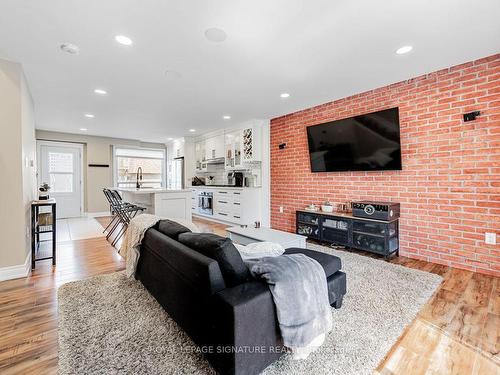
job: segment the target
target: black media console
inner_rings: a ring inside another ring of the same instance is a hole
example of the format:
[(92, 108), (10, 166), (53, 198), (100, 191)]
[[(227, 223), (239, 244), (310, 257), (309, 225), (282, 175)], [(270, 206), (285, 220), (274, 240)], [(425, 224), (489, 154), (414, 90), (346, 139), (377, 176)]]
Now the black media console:
[(356, 217), (348, 213), (334, 213), (305, 211), (296, 211), (296, 233), (316, 240), (371, 252), (388, 257), (395, 253), (398, 255), (399, 251), (399, 223), (398, 219), (387, 221)]

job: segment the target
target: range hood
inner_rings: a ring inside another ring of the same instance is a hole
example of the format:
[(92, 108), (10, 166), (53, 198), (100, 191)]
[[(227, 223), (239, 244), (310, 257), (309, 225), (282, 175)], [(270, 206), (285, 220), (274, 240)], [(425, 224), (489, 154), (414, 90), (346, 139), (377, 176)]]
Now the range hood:
[(206, 162), (208, 164), (224, 164), (225, 162), (224, 156), (219, 158), (207, 159)]

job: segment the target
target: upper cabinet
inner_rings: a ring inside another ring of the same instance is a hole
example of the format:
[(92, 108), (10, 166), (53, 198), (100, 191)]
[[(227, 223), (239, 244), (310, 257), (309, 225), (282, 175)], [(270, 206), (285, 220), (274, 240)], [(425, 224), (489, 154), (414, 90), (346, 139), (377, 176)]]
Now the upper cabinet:
[(172, 151), (173, 149), (172, 156), (173, 158), (184, 157), (184, 140), (182, 139), (177, 139), (173, 141), (172, 146)]
[(224, 135), (218, 135), (220, 136), (211, 137), (205, 140), (205, 154), (206, 160), (216, 159), (225, 157), (224, 156)]
[(261, 131), (260, 127), (250, 127), (228, 132), (225, 135), (225, 169), (239, 169), (244, 168), (244, 162), (256, 162), (262, 160), (261, 151)]
[(236, 169), (242, 167), (242, 141), (241, 143), (242, 136), (242, 132), (240, 130), (236, 131), (229, 132), (225, 134), (225, 169)]
[(224, 159), (224, 169), (231, 170), (246, 169), (250, 167), (244, 163), (258, 162), (262, 161), (262, 131), (260, 126), (249, 126), (244, 128), (229, 130), (222, 135), (212, 136), (197, 141), (194, 148), (195, 152), (195, 170), (199, 172), (207, 172), (210, 165), (210, 161), (214, 159)]

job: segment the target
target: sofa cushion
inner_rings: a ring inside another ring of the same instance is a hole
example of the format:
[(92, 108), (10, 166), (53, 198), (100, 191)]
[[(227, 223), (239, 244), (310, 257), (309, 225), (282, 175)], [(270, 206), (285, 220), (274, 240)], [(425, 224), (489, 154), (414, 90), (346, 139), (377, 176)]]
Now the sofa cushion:
[(157, 225), (157, 229), (158, 231), (175, 240), (178, 240), (178, 236), (183, 233), (190, 232), (191, 232), (190, 229), (189, 229), (182, 225), (174, 221), (169, 220), (167, 219), (163, 219), (165, 220), (160, 220)]
[(286, 249), (284, 254), (297, 254), (299, 253), (304, 254), (314, 259), (321, 264), (324, 270), (327, 278), (332, 275), (341, 269), (341, 259), (335, 256), (321, 252), (300, 248), (290, 248)]
[(196, 251), (217, 261), (227, 286), (232, 287), (250, 280), (251, 276), (240, 255), (230, 239), (209, 233), (183, 233), (178, 236), (178, 241)]

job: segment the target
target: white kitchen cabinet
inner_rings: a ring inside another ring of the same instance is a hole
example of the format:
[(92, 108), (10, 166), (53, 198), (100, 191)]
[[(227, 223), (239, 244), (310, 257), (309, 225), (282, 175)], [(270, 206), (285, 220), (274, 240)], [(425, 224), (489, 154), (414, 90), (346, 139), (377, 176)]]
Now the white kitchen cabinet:
[(220, 136), (211, 137), (205, 140), (205, 154), (206, 160), (216, 159), (219, 158), (223, 158), (224, 156), (224, 135), (218, 135)]
[(195, 170), (198, 171), (205, 171), (206, 169), (206, 163), (204, 163), (206, 159), (205, 150), (205, 141), (200, 141), (195, 143)]
[(238, 169), (242, 167), (242, 143), (241, 141), (242, 137), (242, 133), (241, 129), (236, 131), (230, 132), (225, 134), (225, 169), (228, 170), (234, 169)]
[(205, 186), (201, 187), (192, 187), (198, 191), (209, 191), (213, 193), (213, 215), (207, 215), (196, 213), (196, 209), (192, 212), (207, 219), (213, 219), (239, 225), (254, 225), (255, 221), (261, 221), (260, 203), (260, 188), (225, 188)]
[(182, 139), (177, 139), (173, 141), (172, 145), (173, 149), (173, 153), (172, 154), (173, 158), (184, 157), (184, 140)]

